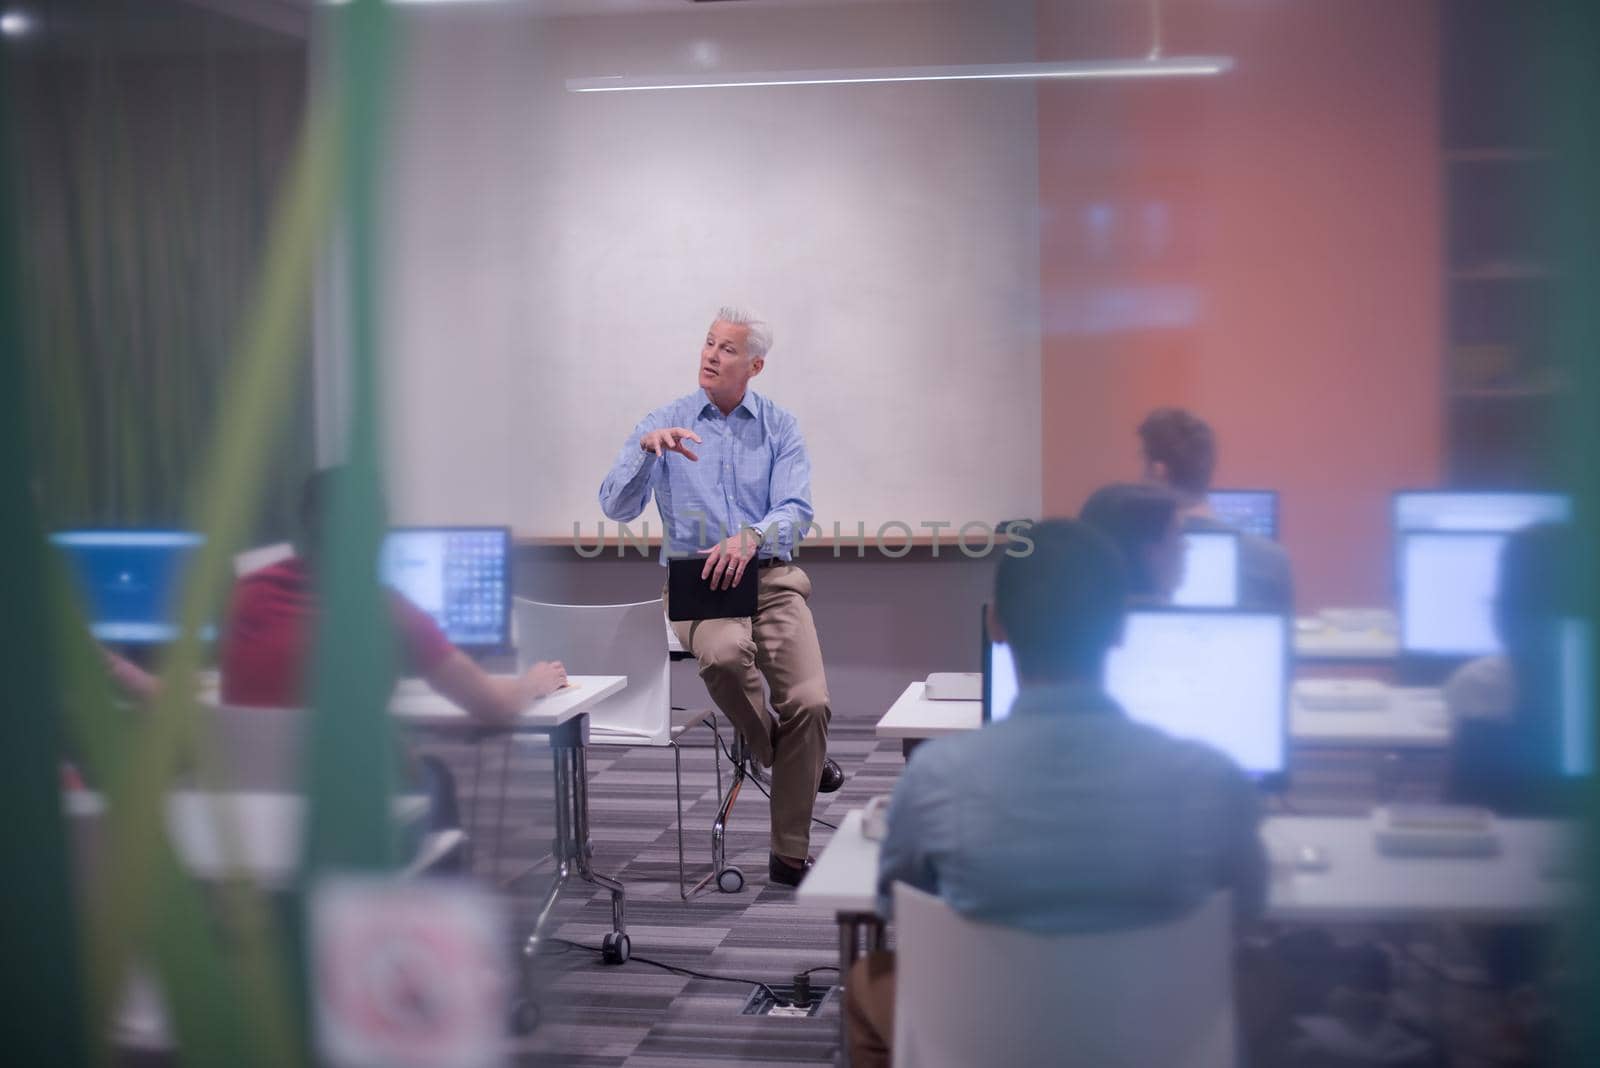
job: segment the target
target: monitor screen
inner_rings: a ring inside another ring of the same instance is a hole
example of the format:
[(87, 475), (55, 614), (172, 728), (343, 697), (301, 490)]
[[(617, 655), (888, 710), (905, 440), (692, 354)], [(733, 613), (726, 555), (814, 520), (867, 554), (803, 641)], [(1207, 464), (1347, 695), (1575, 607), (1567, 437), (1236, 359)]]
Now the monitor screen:
[[(1287, 768), (1288, 621), (1284, 617), (1261, 613), (1142, 610), (1128, 613), (1122, 643), (1111, 650), (1106, 667), (1106, 688), (1132, 719), (1154, 726), (1174, 736), (1205, 742), (1231, 757), (1245, 771), (1258, 779), (1281, 775)], [(991, 721), (1007, 717), (1018, 692), (1013, 661), (1007, 645), (989, 642), (985, 660), (985, 714)]]
[(1493, 622), (1493, 607), (1498, 581), (1499, 554), (1509, 534), (1450, 531), (1416, 531), (1400, 534), (1400, 636), (1403, 653), (1455, 657), (1471, 657), (1496, 653), (1502, 648)]
[(1172, 604), (1183, 607), (1234, 607), (1238, 600), (1239, 539), (1235, 533), (1212, 531), (1194, 531), (1184, 533), (1187, 548), (1183, 581), (1173, 595)]
[(1395, 494), (1393, 504), (1394, 529), (1397, 535), (1410, 531), (1509, 532), (1538, 522), (1570, 520), (1571, 516), (1571, 498), (1559, 493), (1531, 492), (1406, 491)]
[(386, 536), (381, 557), (381, 579), (408, 598), (437, 622), (451, 642), (458, 646), (503, 649), (510, 646), (511, 540), (508, 527), (440, 527), (436, 528), (395, 528)]
[(1276, 539), (1278, 535), (1278, 493), (1270, 490), (1232, 490), (1218, 489), (1207, 494), (1209, 508), (1215, 518), (1239, 530), (1269, 539)]
[[(178, 638), (181, 585), (189, 565), (204, 543), (203, 535), (185, 530), (67, 530), (53, 534), (49, 540), (65, 554), (93, 635), (101, 642), (134, 645), (172, 642)], [(214, 626), (208, 623), (200, 634), (208, 639), (214, 635)]]

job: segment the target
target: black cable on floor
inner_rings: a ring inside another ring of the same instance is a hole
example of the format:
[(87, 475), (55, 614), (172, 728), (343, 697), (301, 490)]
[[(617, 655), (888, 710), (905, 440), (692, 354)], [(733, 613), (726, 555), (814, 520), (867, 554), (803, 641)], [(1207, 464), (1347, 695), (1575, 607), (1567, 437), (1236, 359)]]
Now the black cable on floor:
[[(731, 764), (737, 769), (738, 764), (727, 744), (722, 739), (719, 731), (713, 726), (714, 736)], [(755, 785), (758, 790), (771, 801), (771, 795), (759, 778), (754, 775), (748, 775), (747, 780)], [(838, 826), (813, 815), (811, 818), (812, 822), (832, 830), (838, 831)]]
[[(780, 997), (772, 987), (760, 980), (741, 977), (709, 974), (635, 955), (630, 955), (629, 962), (635, 962), (655, 967), (668, 972), (705, 980), (745, 984), (763, 990), (778, 1005), (786, 1006), (790, 1003)], [(546, 941), (592, 952), (604, 956), (604, 951), (599, 948), (560, 938), (553, 938)]]

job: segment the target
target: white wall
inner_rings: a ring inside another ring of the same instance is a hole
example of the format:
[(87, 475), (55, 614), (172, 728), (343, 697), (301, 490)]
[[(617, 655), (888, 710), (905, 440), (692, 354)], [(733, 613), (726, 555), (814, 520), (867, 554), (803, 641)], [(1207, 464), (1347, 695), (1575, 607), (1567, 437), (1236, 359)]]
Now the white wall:
[(1032, 5), (974, 2), (773, 10), (714, 5), (680, 14), (541, 19), (443, 10), (410, 15), (390, 192), (386, 340), (393, 495), (397, 519), (418, 522), (511, 522), (521, 534), (570, 538), (575, 520), (591, 535), (600, 517), (595, 490), (630, 428), (649, 408), (694, 389), (698, 343), (717, 304), (737, 301), (765, 311), (777, 341), (757, 388), (796, 412), (812, 453), (814, 502), (821, 523), (997, 519), (1039, 511), (1038, 204), (1034, 92), (1027, 84), (969, 83), (809, 87), (586, 95), (565, 93), (564, 78), (613, 73), (641, 74), (1032, 59)]

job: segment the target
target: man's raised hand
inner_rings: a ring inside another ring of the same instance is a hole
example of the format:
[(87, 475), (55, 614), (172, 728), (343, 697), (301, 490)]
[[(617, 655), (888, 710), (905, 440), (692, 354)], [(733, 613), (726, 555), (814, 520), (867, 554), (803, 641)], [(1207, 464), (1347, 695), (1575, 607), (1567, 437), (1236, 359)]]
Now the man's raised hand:
[(673, 427), (651, 431), (642, 436), (640, 443), (642, 451), (651, 452), (659, 458), (665, 450), (679, 453), (691, 461), (697, 461), (697, 454), (690, 450), (683, 444), (686, 439), (700, 444), (703, 440), (692, 430), (679, 427)]

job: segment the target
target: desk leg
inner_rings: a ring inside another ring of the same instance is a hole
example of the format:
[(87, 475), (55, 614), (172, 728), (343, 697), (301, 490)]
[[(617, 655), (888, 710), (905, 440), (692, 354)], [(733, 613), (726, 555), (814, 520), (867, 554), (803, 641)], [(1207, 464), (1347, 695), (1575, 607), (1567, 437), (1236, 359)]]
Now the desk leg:
[(586, 753), (586, 721), (582, 717), (551, 734), (551, 742), (555, 803), (555, 837), (553, 849), (557, 866), (553, 881), (546, 893), (534, 927), (523, 946), (524, 958), (530, 961), (537, 952), (540, 939), (545, 938), (553, 906), (574, 870), (580, 879), (608, 890), (611, 894), (613, 931), (605, 940), (606, 960), (615, 964), (626, 961), (629, 951), (625, 920), (625, 891), (619, 880), (595, 872), (591, 863), (592, 848), (589, 836)]
[(574, 801), (574, 841), (578, 874), (583, 880), (609, 890), (611, 898), (614, 936), (622, 937), (626, 936), (625, 907), (625, 890), (620, 880), (595, 872), (591, 865), (592, 847), (590, 840), (587, 783), (586, 748), (581, 744), (569, 749), (572, 774), (572, 786)]
[(840, 971), (837, 986), (837, 999), (839, 1011), (839, 1047), (835, 1062), (841, 1068), (849, 1068), (849, 1056), (847, 1021), (844, 1004), (845, 984), (848, 974), (861, 955), (864, 941), (867, 949), (874, 950), (883, 949), (885, 929), (882, 919), (874, 913), (841, 913), (837, 915), (840, 932)]

